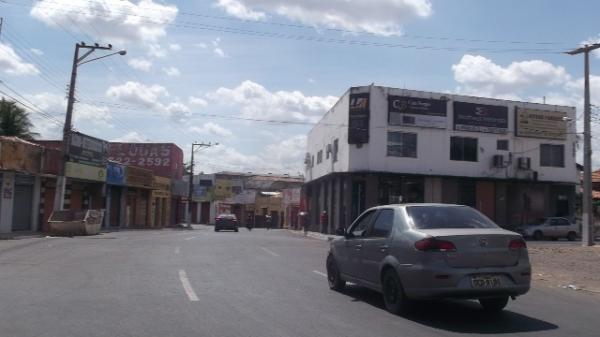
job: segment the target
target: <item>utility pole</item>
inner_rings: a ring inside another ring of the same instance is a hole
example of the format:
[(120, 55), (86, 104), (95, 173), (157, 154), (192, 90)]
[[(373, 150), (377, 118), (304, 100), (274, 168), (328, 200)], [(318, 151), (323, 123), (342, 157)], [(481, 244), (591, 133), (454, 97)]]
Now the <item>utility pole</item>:
[(592, 194), (592, 170), (591, 163), (592, 158), (591, 135), (591, 111), (590, 96), (589, 73), (589, 53), (594, 50), (600, 48), (600, 43), (590, 44), (566, 53), (570, 55), (584, 54), (584, 143), (584, 155), (583, 194), (582, 198), (583, 203), (582, 218), (582, 246), (591, 246), (594, 244), (593, 229)]
[[(102, 46), (98, 44), (90, 45), (86, 45), (84, 42), (76, 43), (72, 66), (72, 70), (68, 92), (68, 98), (66, 115), (63, 130), (62, 149), (63, 147), (63, 157), (59, 165), (59, 173), (57, 177), (53, 207), (54, 211), (64, 210), (64, 197), (66, 185), (66, 181), (65, 172), (66, 164), (69, 159), (70, 136), (72, 129), (72, 116), (75, 99), (75, 90), (78, 66), (82, 65), (86, 63), (117, 54), (121, 55), (125, 55), (127, 51), (123, 50), (84, 61), (84, 59), (96, 50), (112, 50), (112, 45)], [(79, 56), (80, 49), (88, 49), (82, 56)]]
[(0, 39), (2, 35), (3, 20), (3, 17), (0, 17)]
[[(187, 206), (187, 227), (191, 230), (192, 216), (192, 208), (193, 188), (194, 166), (194, 159), (195, 147), (204, 148), (208, 148), (214, 145), (210, 143), (199, 143), (193, 142), (191, 149), (191, 159), (189, 179), (188, 201)], [(218, 146), (218, 143), (213, 144)]]

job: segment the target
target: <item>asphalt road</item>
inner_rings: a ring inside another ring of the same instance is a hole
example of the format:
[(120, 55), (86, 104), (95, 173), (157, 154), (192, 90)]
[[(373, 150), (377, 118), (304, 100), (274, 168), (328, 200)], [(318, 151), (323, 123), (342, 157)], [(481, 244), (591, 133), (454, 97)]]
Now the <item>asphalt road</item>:
[(222, 337), (351, 336), (446, 336), (511, 334), (515, 336), (598, 336), (600, 309), (600, 296), (562, 289), (538, 288), (510, 303), (508, 309), (499, 316), (491, 317), (484, 314), (476, 303), (464, 301), (423, 303), (408, 317), (393, 316), (385, 311), (380, 296), (365, 289), (351, 288), (344, 293), (329, 291), (323, 272), (328, 243), (279, 230), (260, 230), (216, 233), (205, 229), (190, 231), (165, 230), (159, 231), (131, 231), (108, 233), (93, 237), (34, 239), (26, 244), (3, 249), (4, 242), (0, 241), (0, 336), (105, 336), (109, 337), (124, 336), (217, 336)]

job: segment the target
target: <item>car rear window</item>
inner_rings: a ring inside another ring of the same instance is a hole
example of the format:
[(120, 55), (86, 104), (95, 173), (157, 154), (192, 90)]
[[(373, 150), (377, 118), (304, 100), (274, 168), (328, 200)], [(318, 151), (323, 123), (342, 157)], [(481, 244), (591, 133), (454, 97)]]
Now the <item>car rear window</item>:
[(471, 228), (498, 228), (498, 226), (479, 212), (467, 206), (450, 206), (446, 207), (440, 206), (410, 206), (406, 208), (409, 216), (410, 216), (415, 227), (420, 229)]

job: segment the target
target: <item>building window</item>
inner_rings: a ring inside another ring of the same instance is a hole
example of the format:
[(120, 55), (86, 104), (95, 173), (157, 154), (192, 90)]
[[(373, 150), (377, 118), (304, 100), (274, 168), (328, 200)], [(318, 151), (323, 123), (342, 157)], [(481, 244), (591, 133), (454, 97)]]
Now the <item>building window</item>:
[(451, 137), (450, 152), (450, 159), (457, 161), (465, 161), (478, 162), (478, 142), (477, 138), (457, 137)]
[(313, 154), (311, 157), (311, 167), (314, 167), (315, 163), (315, 159)]
[(540, 166), (545, 167), (564, 167), (564, 145), (540, 144)]
[(318, 151), (317, 156), (317, 164), (320, 164), (323, 160), (323, 150), (319, 150), (321, 151)]
[(406, 157), (417, 158), (417, 133), (393, 132), (389, 131), (387, 138), (387, 156)]
[(509, 141), (507, 140), (497, 140), (497, 150), (509, 151)]
[(331, 147), (328, 145), (325, 152), (326, 152), (326, 159), (329, 159), (330, 157)]
[(333, 143), (333, 152), (332, 156), (333, 158), (333, 162), (337, 162), (338, 160), (339, 143), (339, 139), (335, 139)]

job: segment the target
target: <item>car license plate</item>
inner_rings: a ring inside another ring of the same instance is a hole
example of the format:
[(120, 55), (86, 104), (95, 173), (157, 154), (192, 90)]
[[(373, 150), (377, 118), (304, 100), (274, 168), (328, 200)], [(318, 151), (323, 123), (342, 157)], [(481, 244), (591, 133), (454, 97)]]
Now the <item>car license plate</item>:
[(496, 276), (473, 276), (471, 279), (472, 287), (475, 288), (496, 288), (501, 286), (501, 284), (500, 277)]

